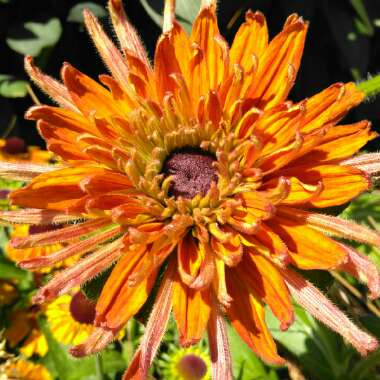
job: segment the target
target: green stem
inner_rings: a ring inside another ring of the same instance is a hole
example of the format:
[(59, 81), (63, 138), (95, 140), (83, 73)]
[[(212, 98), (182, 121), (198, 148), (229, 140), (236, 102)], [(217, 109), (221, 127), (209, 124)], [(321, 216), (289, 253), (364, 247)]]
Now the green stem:
[(103, 371), (101, 359), (101, 355), (100, 354), (96, 354), (98, 355), (95, 355), (95, 359), (96, 375), (96, 379), (99, 380), (105, 380), (103, 373)]
[(358, 88), (363, 91), (366, 95), (367, 97), (371, 97), (376, 95), (380, 93), (380, 74), (377, 75), (365, 81), (361, 82), (357, 84)]

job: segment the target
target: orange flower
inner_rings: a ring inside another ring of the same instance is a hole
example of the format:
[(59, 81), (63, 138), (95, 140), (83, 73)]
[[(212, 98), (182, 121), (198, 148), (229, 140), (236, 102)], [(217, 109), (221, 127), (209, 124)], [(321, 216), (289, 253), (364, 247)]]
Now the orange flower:
[(87, 10), (84, 14), (86, 26), (111, 75), (100, 75), (100, 84), (68, 64), (63, 65), (61, 84), (34, 67), (31, 57), (26, 57), (26, 68), (32, 79), (57, 102), (59, 106), (36, 106), (27, 111), (27, 118), (35, 120), (49, 150), (62, 158), (62, 167), (1, 165), (3, 173), (30, 180), (25, 187), (10, 194), (12, 202), (26, 210), (1, 212), (2, 220), (17, 223), (42, 224), (69, 224), (60, 229), (19, 238), (12, 244), (22, 248), (66, 242), (72, 243), (51, 255), (24, 260), (20, 266), (31, 269), (49, 266), (77, 254), (86, 255), (80, 262), (58, 274), (38, 292), (34, 299), (38, 304), (50, 300), (89, 280), (116, 262), (96, 305), (95, 330), (87, 341), (70, 349), (73, 355), (80, 356), (96, 352), (104, 348), (145, 303), (157, 279), (160, 270), (164, 272), (142, 343), (125, 375), (125, 379), (146, 377), (172, 310), (178, 327), (181, 346), (196, 344), (208, 329), (214, 379), (231, 379), (231, 365), (224, 319), (225, 314), (244, 341), (266, 362), (276, 364), (284, 363), (265, 324), (264, 305), (268, 305), (285, 330), (295, 319), (290, 295), (317, 318), (342, 335), (363, 354), (376, 348), (377, 341), (357, 327), (318, 290), (293, 269), (340, 269), (367, 281), (373, 298), (380, 295), (380, 281), (376, 267), (364, 256), (330, 237), (342, 237), (380, 246), (380, 234), (350, 222), (320, 214), (313, 210), (344, 204), (371, 187), (371, 174), (379, 170), (379, 155), (371, 156), (358, 163), (351, 157), (374, 136), (368, 121), (336, 126), (348, 111), (363, 100), (364, 94), (351, 83), (339, 83), (298, 104), (287, 100), (299, 67), (308, 25), (298, 15), (291, 15), (278, 35), (269, 42), (265, 18), (261, 13), (249, 11), (230, 48), (219, 33), (214, 0), (204, 0), (189, 37), (174, 18), (174, 0), (165, 1), (164, 32), (157, 42), (153, 68), (134, 29), (129, 23), (119, 0), (110, 0), (109, 6), (121, 53), (105, 34), (95, 17)]

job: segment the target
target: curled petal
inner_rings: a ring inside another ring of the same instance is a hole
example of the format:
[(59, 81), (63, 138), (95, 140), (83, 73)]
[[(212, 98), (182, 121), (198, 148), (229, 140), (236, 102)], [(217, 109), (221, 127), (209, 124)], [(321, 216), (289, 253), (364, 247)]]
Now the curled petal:
[(375, 350), (378, 346), (377, 340), (360, 329), (350, 321), (348, 317), (345, 315), (336, 307), (315, 287), (310, 283), (295, 272), (288, 269), (280, 269), (281, 272), (295, 300), (312, 315), (333, 330), (344, 337), (350, 343), (363, 355)]
[(370, 296), (373, 300), (380, 296), (380, 275), (376, 265), (363, 254), (357, 251), (350, 247), (346, 246), (342, 244), (343, 248), (348, 252), (348, 261), (344, 264), (339, 267), (338, 270), (342, 270), (347, 272), (354, 276), (360, 280), (368, 284), (368, 287), (370, 291)]
[(101, 327), (97, 327), (87, 339), (84, 343), (79, 344), (69, 349), (70, 354), (75, 357), (79, 358), (94, 354), (102, 351), (107, 345), (113, 341), (118, 334), (118, 331), (114, 330), (106, 329)]

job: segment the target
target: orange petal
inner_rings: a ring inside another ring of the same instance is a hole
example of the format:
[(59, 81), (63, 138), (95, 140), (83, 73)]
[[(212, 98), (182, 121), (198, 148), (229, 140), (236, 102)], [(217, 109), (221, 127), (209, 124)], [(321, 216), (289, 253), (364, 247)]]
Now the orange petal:
[(285, 362), (277, 353), (276, 345), (265, 323), (265, 316), (264, 308), (240, 277), (239, 271), (233, 268), (227, 272), (227, 287), (230, 295), (232, 296), (233, 300), (229, 309), (227, 309), (227, 315), (234, 328), (247, 345), (262, 359), (267, 363), (277, 365)]
[(293, 85), (300, 65), (308, 24), (294, 14), (289, 17), (285, 24), (283, 31), (272, 40), (262, 56), (257, 72), (254, 76), (252, 85), (247, 91), (246, 96), (256, 99), (258, 108), (262, 108), (266, 109), (284, 101)]
[(242, 24), (236, 34), (230, 50), (230, 58), (231, 64), (237, 63), (237, 64), (241, 65), (245, 72), (248, 73), (252, 71), (254, 67), (254, 63), (253, 56), (256, 56), (260, 60), (268, 45), (268, 33), (266, 21), (264, 15), (260, 12), (253, 13), (251, 10), (247, 10), (245, 17), (245, 23)]
[(306, 100), (306, 112), (300, 130), (303, 133), (309, 133), (331, 123), (334, 124), (344, 117), (349, 110), (362, 102), (365, 97), (365, 94), (357, 88), (355, 84), (351, 82), (346, 84), (340, 83), (335, 84)]
[(79, 182), (85, 177), (98, 172), (103, 172), (102, 169), (95, 167), (82, 167), (80, 168), (75, 168), (63, 169), (37, 176), (25, 187), (10, 194), (10, 198), (13, 204), (25, 207), (50, 209), (61, 210), (69, 210), (80, 204), (86, 194), (80, 189)]
[[(194, 22), (191, 35), (191, 40), (198, 46), (202, 53), (203, 59), (200, 65), (204, 65), (208, 75), (208, 79), (206, 85), (207, 90), (215, 90), (222, 82), (228, 70), (228, 48), (226, 43), (219, 32), (214, 6), (210, 6), (208, 7), (203, 7)], [(201, 78), (193, 78), (194, 81), (201, 80)], [(205, 95), (203, 92), (199, 95)]]
[(299, 164), (324, 163), (343, 160), (352, 156), (369, 141), (377, 137), (376, 133), (370, 131), (371, 125), (368, 121), (362, 121), (357, 123), (349, 125), (342, 125), (333, 127), (329, 129), (323, 138), (320, 144), (314, 148), (307, 154), (293, 164), (295, 165)]
[(200, 290), (192, 289), (183, 284), (178, 274), (174, 284), (173, 293), (173, 311), (179, 334), (180, 344), (183, 346), (189, 346), (198, 342), (202, 337), (207, 325), (209, 319), (211, 308), (210, 289)]
[[(303, 166), (292, 167), (279, 171), (278, 175), (289, 177), (294, 177), (306, 184), (316, 186), (320, 183), (322, 184), (322, 191), (314, 199), (310, 201), (310, 205), (320, 208), (341, 205), (351, 200), (356, 196), (369, 189), (371, 184), (365, 173), (355, 168), (336, 165), (301, 165)], [(292, 196), (292, 187), (288, 198)]]
[[(118, 329), (123, 327), (128, 321), (132, 317), (139, 311), (149, 296), (155, 282), (157, 276), (158, 270), (146, 271), (146, 277), (134, 286), (130, 286), (127, 281), (129, 276), (134, 273), (135, 268), (128, 264), (127, 265), (128, 270), (116, 266), (113, 270), (103, 289), (96, 308), (97, 312), (95, 323), (113, 329)], [(102, 311), (105, 299), (110, 299), (112, 296), (111, 303), (107, 309), (106, 314), (103, 314)], [(126, 252), (122, 260), (136, 262), (131, 256), (133, 252)], [(119, 269), (124, 269), (122, 275)], [(107, 297), (106, 293), (112, 293)], [(126, 266), (124, 262), (121, 266)], [(98, 306), (100, 300), (102, 303)], [(112, 286), (113, 291), (109, 288)]]
[(271, 262), (264, 257), (256, 253), (248, 248), (249, 255), (245, 255), (243, 260), (236, 269), (239, 273), (243, 282), (247, 284), (247, 286), (251, 288), (258, 298), (265, 302), (270, 308), (275, 316), (281, 323), (281, 329), (285, 330), (294, 322), (294, 315), (292, 303), (288, 290), (279, 271), (276, 268)]
[(304, 222), (313, 227), (325, 233), (351, 240), (358, 241), (367, 244), (374, 245), (380, 248), (380, 233), (358, 224), (341, 218), (328, 215), (320, 214), (302, 210), (295, 208), (283, 206), (277, 207), (277, 215), (279, 215), (292, 220)]
[(287, 246), (292, 260), (295, 265), (301, 269), (331, 269), (335, 268), (343, 263), (347, 260), (347, 253), (339, 244), (321, 233), (307, 226), (306, 222), (297, 222), (278, 216), (276, 216), (267, 223), (272, 230), (280, 236)]
[(69, 91), (74, 102), (83, 115), (87, 117), (94, 114), (98, 117), (108, 117), (120, 115), (120, 109), (114, 101), (111, 93), (95, 81), (79, 71), (72, 66), (66, 63), (62, 69), (62, 77), (65, 84)]
[(197, 276), (203, 259), (201, 252), (196, 243), (194, 239), (189, 232), (184, 239), (182, 239), (178, 245), (178, 271), (180, 275), (182, 281), (188, 286), (190, 286)]

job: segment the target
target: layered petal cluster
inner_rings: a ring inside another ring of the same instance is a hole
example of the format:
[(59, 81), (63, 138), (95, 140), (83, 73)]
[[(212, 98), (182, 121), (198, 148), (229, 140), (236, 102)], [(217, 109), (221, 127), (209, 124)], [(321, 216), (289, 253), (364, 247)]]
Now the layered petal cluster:
[[(283, 363), (265, 322), (265, 304), (270, 308), (284, 330), (292, 324), (294, 317), (291, 296), (316, 317), (343, 336), (363, 354), (378, 347), (376, 340), (358, 328), (312, 285), (299, 274), (304, 270), (343, 270), (367, 282), (372, 298), (379, 297), (380, 283), (377, 269), (366, 257), (332, 238), (338, 237), (380, 246), (380, 234), (350, 222), (318, 213), (318, 209), (343, 205), (371, 187), (371, 176), (376, 170), (366, 171), (367, 162), (350, 161), (360, 148), (375, 137), (368, 121), (340, 125), (347, 112), (363, 100), (364, 94), (352, 83), (337, 83), (308, 99), (295, 103), (287, 99), (300, 65), (308, 25), (299, 15), (291, 15), (278, 35), (269, 41), (266, 20), (260, 12), (248, 12), (230, 48), (219, 32), (214, 1), (204, 0), (189, 37), (174, 18), (175, 1), (166, 0), (163, 33), (158, 41), (152, 66), (134, 29), (128, 21), (119, 0), (110, 0), (109, 7), (120, 49), (115, 46), (91, 12), (84, 11), (85, 25), (111, 75), (100, 75), (96, 82), (69, 64), (62, 67), (62, 83), (50, 78), (35, 67), (31, 58), (26, 57), (26, 69), (36, 84), (50, 95), (58, 106), (34, 106), (27, 112), (26, 118), (37, 121), (37, 127), (49, 150), (61, 158), (60, 167), (7, 165), (0, 169), (7, 175), (21, 176), (30, 183), (10, 195), (11, 202), (25, 210), (2, 212), (1, 219), (12, 223), (59, 224), (63, 228), (19, 238), (16, 244), (25, 248), (65, 242), (64, 247), (50, 255), (23, 260), (20, 266), (33, 269), (49, 266), (78, 254), (83, 256), (79, 262), (54, 276), (33, 298), (38, 303), (49, 301), (84, 283), (115, 264), (96, 305), (95, 330), (86, 342), (70, 349), (73, 355), (80, 356), (96, 352), (105, 347), (146, 302), (155, 285), (159, 286), (143, 340), (124, 378), (145, 378), (157, 350), (171, 311), (177, 324), (181, 346), (197, 343), (208, 330), (214, 379), (231, 379), (231, 367), (224, 315), (242, 338), (265, 361), (274, 364)], [(178, 178), (165, 172), (165, 162), (172, 154), (190, 148), (213, 157), (216, 177), (207, 188), (190, 197), (173, 194), (173, 186)]]

